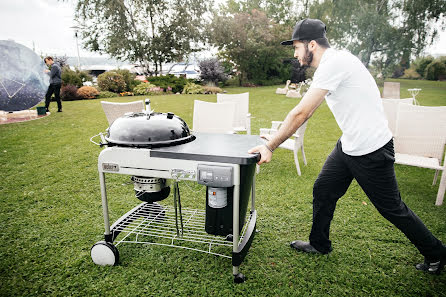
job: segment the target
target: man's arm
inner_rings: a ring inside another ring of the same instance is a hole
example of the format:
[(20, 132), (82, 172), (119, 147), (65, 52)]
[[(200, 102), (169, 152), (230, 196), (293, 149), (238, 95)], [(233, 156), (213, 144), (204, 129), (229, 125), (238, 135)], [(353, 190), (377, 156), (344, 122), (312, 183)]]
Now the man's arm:
[(272, 157), (272, 151), (291, 136), (303, 123), (311, 117), (314, 112), (320, 105), (323, 101), (328, 91), (326, 90), (314, 88), (315, 89), (309, 89), (299, 104), (292, 109), (288, 114), (277, 132), (266, 144), (255, 147), (249, 150), (248, 153), (254, 153), (258, 152), (261, 154), (261, 158), (258, 164), (261, 164), (265, 162), (270, 162)]

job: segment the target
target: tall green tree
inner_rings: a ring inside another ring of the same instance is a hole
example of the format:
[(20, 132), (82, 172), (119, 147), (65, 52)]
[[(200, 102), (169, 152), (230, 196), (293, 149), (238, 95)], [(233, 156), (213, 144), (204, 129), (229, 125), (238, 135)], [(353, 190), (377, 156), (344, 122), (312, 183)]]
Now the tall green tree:
[(415, 0), (325, 0), (312, 2), (307, 15), (302, 14), (301, 17), (308, 17), (318, 18), (324, 21), (328, 28), (327, 33), (329, 41), (340, 47), (348, 49), (354, 54), (358, 56), (367, 67), (374, 61), (382, 70), (389, 70), (396, 64), (406, 63), (408, 67), (408, 62), (411, 56), (418, 56), (433, 40), (437, 33), (433, 24), (437, 24), (444, 28), (445, 22), (444, 15), (446, 11), (446, 0), (427, 0), (423, 1)]
[(210, 28), (211, 41), (219, 50), (219, 55), (225, 60), (233, 63), (239, 74), (240, 82), (245, 81), (252, 81), (259, 84), (263, 84), (270, 80), (281, 78), (285, 75), (286, 70), (283, 64), (283, 58), (292, 55), (290, 50), (280, 45), (280, 41), (289, 37), (290, 32), (284, 31), (283, 28), (267, 17), (265, 13), (254, 9), (250, 13), (244, 12), (235, 13), (234, 15), (214, 15), (213, 21)]
[[(278, 24), (291, 24), (296, 22), (297, 13), (300, 7), (301, 6), (297, 5), (302, 3), (290, 0), (229, 0), (221, 7), (221, 12), (226, 13), (232, 14), (243, 13), (250, 13), (253, 9), (264, 12), (268, 18), (274, 20)], [(311, 0), (306, 0), (307, 2)]]
[(203, 30), (208, 22), (206, 16), (213, 1), (185, 0), (78, 0), (75, 18), (79, 24), (81, 34), (86, 48), (90, 50), (108, 54), (120, 60), (127, 60), (138, 63), (148, 68), (152, 62), (154, 66), (153, 72), (157, 73), (161, 71), (163, 63), (180, 60), (188, 54), (202, 49), (201, 45), (205, 35)]

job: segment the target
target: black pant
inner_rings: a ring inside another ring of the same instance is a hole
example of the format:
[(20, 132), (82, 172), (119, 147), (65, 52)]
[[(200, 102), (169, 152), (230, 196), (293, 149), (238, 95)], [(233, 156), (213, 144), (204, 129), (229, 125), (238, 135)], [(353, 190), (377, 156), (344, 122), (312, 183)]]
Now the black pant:
[(370, 200), (383, 217), (388, 220), (404, 233), (407, 237), (427, 259), (439, 259), (446, 249), (438, 239), (434, 237), (417, 215), (411, 211), (401, 199), (394, 170), (394, 153), (393, 140), (389, 141), (385, 146), (371, 153), (361, 156), (351, 156), (343, 153), (340, 139), (334, 149), (328, 157), (314, 185), (313, 192), (313, 224), (309, 239), (312, 246), (325, 254), (332, 250), (329, 238), (329, 228), (338, 199), (344, 195), (352, 181), (355, 178)]
[(48, 88), (47, 92), (45, 96), (45, 106), (48, 111), (48, 109), (51, 101), (51, 97), (53, 93), (55, 94), (55, 98), (57, 102), (59, 112), (60, 111), (62, 110), (62, 106), (60, 98), (60, 94), (61, 84), (50, 84)]

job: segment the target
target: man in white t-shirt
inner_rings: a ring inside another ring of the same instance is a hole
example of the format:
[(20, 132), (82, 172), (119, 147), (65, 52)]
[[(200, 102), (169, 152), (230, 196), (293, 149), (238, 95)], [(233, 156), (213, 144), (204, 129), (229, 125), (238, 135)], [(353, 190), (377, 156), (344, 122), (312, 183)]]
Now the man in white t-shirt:
[(327, 254), (333, 250), (329, 238), (329, 228), (338, 199), (344, 195), (354, 178), (380, 213), (384, 217), (401, 230), (416, 247), (424, 257), (424, 263), (415, 265), (417, 269), (433, 273), (440, 273), (446, 262), (446, 247), (428, 230), (424, 224), (405, 204), (401, 199), (394, 171), (394, 157), (393, 138), (383, 111), (379, 90), (373, 78), (358, 58), (347, 52), (335, 50), (330, 47), (325, 35), (326, 29), (324, 22), (314, 19), (303, 19), (296, 24), (291, 40), (282, 42), (283, 45), (293, 45), (295, 50), (294, 56), (298, 59), (301, 65), (307, 65), (317, 68), (311, 86), (299, 104), (290, 111), (279, 130), (273, 137), (269, 137), (266, 144), (252, 148), (249, 152), (262, 154), (258, 164), (271, 161), (273, 151), (296, 131), (314, 112), (325, 99), (343, 134), (328, 157), (313, 187), (313, 223), (308, 242), (298, 240), (291, 242), (291, 247), (299, 251), (311, 253)]

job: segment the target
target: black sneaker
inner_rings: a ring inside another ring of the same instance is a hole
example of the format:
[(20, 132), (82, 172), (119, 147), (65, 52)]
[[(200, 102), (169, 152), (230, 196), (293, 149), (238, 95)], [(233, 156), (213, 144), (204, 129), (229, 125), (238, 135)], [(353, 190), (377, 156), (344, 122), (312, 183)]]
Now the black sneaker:
[(424, 263), (420, 263), (416, 265), (415, 266), (416, 269), (419, 270), (427, 272), (431, 274), (440, 274), (442, 270), (443, 270), (446, 263), (446, 255), (444, 255), (441, 260), (435, 261), (428, 261), (425, 259)]
[(62, 110), (58, 110), (57, 112), (62, 112)]
[(290, 243), (290, 246), (298, 251), (300, 251), (308, 253), (321, 254), (325, 254), (315, 249), (309, 242), (299, 241), (301, 240), (297, 240)]

